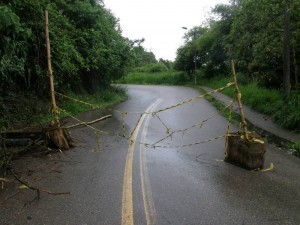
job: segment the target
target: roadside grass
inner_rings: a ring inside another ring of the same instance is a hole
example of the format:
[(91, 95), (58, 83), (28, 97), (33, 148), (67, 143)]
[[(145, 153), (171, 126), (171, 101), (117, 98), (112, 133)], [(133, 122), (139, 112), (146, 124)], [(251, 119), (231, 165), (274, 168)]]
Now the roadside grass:
[[(210, 95), (206, 95), (205, 98), (207, 100), (219, 111), (222, 116), (228, 119), (229, 119), (230, 115), (230, 108), (225, 108), (226, 106), (219, 101), (215, 99), (215, 98)], [(240, 118), (239, 114), (238, 114), (233, 111), (231, 111), (231, 118), (230, 123), (232, 123), (238, 126), (240, 125)], [(200, 87), (197, 87), (197, 89), (201, 94), (205, 94), (206, 93), (205, 90)]]
[[(229, 118), (230, 110), (227, 108), (225, 108), (225, 105), (210, 95), (208, 95), (204, 97), (212, 103), (221, 114), (222, 115), (226, 118)], [(300, 157), (300, 146), (298, 143), (286, 141), (280, 141), (279, 147), (280, 146), (281, 146), (286, 149), (294, 155)], [(238, 113), (234, 112), (232, 112), (231, 117), (231, 123), (235, 124), (237, 126), (241, 126), (240, 121), (240, 116)], [(205, 93), (204, 89), (203, 89), (200, 87), (198, 87), (199, 92), (203, 94)], [(217, 85), (218, 86), (213, 86), (216, 88), (221, 87)], [(273, 141), (275, 141), (278, 145), (278, 142), (273, 139)], [(269, 136), (267, 135), (265, 138), (266, 138)], [(227, 89), (227, 93), (229, 93), (228, 91)], [(233, 92), (231, 91), (230, 91), (231, 93)]]
[(296, 143), (291, 142), (289, 143), (288, 143), (286, 147), (290, 150), (291, 150), (293, 154), (299, 157), (300, 157), (300, 145)]
[(183, 85), (187, 84), (189, 79), (187, 74), (183, 72), (164, 71), (166, 72), (146, 73), (148, 72), (134, 72), (130, 73), (126, 76), (119, 80), (117, 83), (128, 84), (134, 84), (155, 85)]
[[(19, 96), (14, 96), (15, 101), (13, 105), (6, 105), (5, 112), (6, 117), (1, 118), (0, 125), (1, 131), (19, 129), (26, 127), (47, 124), (53, 119), (52, 113), (50, 111), (50, 99), (39, 99), (34, 96), (26, 96), (26, 99)], [(69, 114), (75, 116), (82, 112), (83, 112), (98, 108), (102, 109), (107, 107), (121, 102), (127, 99), (126, 92), (124, 88), (116, 86), (115, 86), (101, 90), (94, 94), (83, 93), (79, 94), (71, 93), (73, 92), (63, 93), (67, 96), (80, 101), (88, 103), (93, 105), (93, 106), (85, 104), (69, 99), (56, 96), (58, 107), (64, 110)], [(68, 116), (66, 113), (60, 112), (58, 117), (61, 118)], [(16, 112), (18, 108), (24, 110), (20, 110)]]
[[(239, 88), (242, 95), (242, 101), (248, 106), (264, 114), (273, 115), (281, 104), (283, 99), (282, 100), (281, 94), (279, 90), (273, 90), (264, 88), (259, 86), (254, 82), (246, 84), (239, 83)], [(233, 82), (230, 77), (217, 77), (210, 80), (202, 80), (200, 84), (202, 86), (208, 86), (214, 89), (224, 86), (229, 82)], [(221, 92), (227, 95), (232, 98), (236, 98), (236, 94), (233, 86), (230, 87), (221, 91)]]
[[(244, 104), (261, 113), (271, 116), (274, 120), (277, 123), (281, 126), (287, 128), (296, 132), (300, 132), (300, 94), (296, 92), (292, 92), (292, 93), (288, 99), (285, 99), (281, 91), (273, 89), (268, 89), (260, 86), (255, 82), (244, 82), (243, 77), (242, 76), (239, 83), (239, 78), (238, 76), (239, 88), (242, 95), (242, 100)], [(233, 80), (229, 77), (216, 77), (209, 80), (201, 80), (200, 83), (201, 86), (207, 86), (213, 88), (213, 89), (222, 87)], [(237, 97), (236, 96), (235, 91), (233, 86), (222, 91), (225, 94), (233, 98)]]

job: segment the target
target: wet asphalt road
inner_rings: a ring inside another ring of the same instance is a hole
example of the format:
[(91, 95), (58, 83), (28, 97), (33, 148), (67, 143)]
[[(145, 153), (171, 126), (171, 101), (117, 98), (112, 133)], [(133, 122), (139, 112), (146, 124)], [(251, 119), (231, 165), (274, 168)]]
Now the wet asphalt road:
[[(53, 191), (70, 191), (71, 195), (52, 196), (43, 194), (41, 200), (30, 202), (36, 195), (28, 189), (0, 205), (0, 224), (74, 224), (78, 225), (89, 224), (137, 224), (212, 225), (216, 224), (279, 225), (300, 224), (300, 160), (269, 144), (266, 156), (266, 167), (272, 162), (275, 166), (275, 172), (250, 172), (222, 161), (224, 154), (224, 138), (201, 144), (192, 144), (224, 135), (228, 121), (218, 114), (201, 127), (197, 126), (184, 132), (177, 133), (157, 144), (169, 147), (167, 148), (150, 148), (138, 142), (152, 144), (166, 137), (168, 132), (184, 129), (198, 124), (217, 113), (216, 109), (205, 100), (201, 99), (157, 114), (146, 114), (140, 119), (138, 114), (125, 115), (125, 130), (128, 135), (136, 126), (135, 140), (131, 142), (114, 135), (101, 135), (104, 151), (95, 151), (95, 132), (87, 128), (76, 129), (71, 132), (82, 144), (78, 147), (66, 152), (56, 160), (42, 159), (51, 168), (61, 169), (59, 176), (53, 176), (53, 170), (49, 172), (48, 179), (44, 179), (38, 184)], [(182, 87), (143, 86), (129, 85), (128, 88), (129, 100), (115, 107), (118, 110), (132, 112), (143, 112), (147, 109), (153, 111), (170, 106), (199, 95), (194, 89)], [(95, 125), (98, 129), (107, 130), (122, 135), (122, 121), (120, 113), (114, 112), (113, 118)], [(26, 168), (31, 168), (35, 165), (30, 160)], [(82, 117), (94, 117), (93, 113)], [(0, 195), (3, 199), (6, 189)], [(6, 193), (14, 193), (12, 188)], [(190, 147), (177, 147), (190, 144)]]

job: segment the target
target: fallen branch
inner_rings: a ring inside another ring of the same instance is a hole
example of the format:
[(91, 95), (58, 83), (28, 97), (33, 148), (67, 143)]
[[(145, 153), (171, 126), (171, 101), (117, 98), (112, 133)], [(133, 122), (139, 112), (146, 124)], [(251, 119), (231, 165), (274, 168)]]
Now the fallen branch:
[(1, 178), (0, 176), (0, 182), (7, 182), (5, 183), (10, 182), (11, 182), (11, 181), (5, 178)]
[(103, 117), (102, 117), (92, 121), (88, 122), (83, 122), (73, 125), (66, 127), (64, 128), (69, 129), (75, 128), (81, 126), (85, 126), (93, 124), (106, 119), (112, 117), (112, 115), (108, 115)]
[(43, 189), (36, 187), (32, 186), (26, 182), (21, 180), (10, 168), (9, 170), (16, 180), (30, 189), (36, 191), (37, 193), (37, 199), (40, 199), (40, 193), (42, 192), (52, 195), (61, 195), (72, 194), (69, 192), (52, 192), (45, 189)]

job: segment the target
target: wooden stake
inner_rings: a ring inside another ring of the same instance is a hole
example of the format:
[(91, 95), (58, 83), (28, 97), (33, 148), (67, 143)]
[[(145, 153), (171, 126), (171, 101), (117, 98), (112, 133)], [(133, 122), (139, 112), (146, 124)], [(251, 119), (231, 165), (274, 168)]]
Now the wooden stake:
[(231, 65), (233, 76), (235, 89), (237, 97), (238, 105), (240, 113), (242, 125), (244, 129), (245, 135), (245, 137), (248, 141), (249, 137), (249, 136), (247, 128), (247, 124), (245, 118), (245, 117), (241, 100), (241, 94), (238, 87), (237, 78), (236, 74), (234, 61), (232, 51), (230, 47), (229, 52), (230, 50)]
[(50, 47), (50, 43), (48, 25), (48, 12), (49, 11), (45, 10), (45, 28), (46, 40), (47, 54), (48, 70), (50, 82), (50, 92), (52, 108), (54, 116), (54, 121), (56, 126), (59, 127), (58, 110), (56, 103), (54, 87), (54, 79), (52, 71), (51, 60)]

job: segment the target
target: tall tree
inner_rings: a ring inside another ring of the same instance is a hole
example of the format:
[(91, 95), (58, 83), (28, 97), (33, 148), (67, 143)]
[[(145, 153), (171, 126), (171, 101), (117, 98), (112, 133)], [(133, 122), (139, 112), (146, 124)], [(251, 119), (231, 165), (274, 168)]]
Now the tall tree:
[(41, 95), (47, 93), (47, 88), (45, 76), (47, 74), (45, 54), (44, 37), (44, 9), (48, 9), (49, 15), (49, 25), (53, 71), (54, 72), (57, 89), (62, 91), (68, 89), (75, 91), (84, 88), (88, 91), (92, 91), (109, 85), (112, 79), (117, 79), (125, 73), (131, 61), (132, 55), (130, 49), (130, 41), (122, 36), (120, 26), (118, 21), (109, 10), (106, 9), (102, 1), (94, 0), (16, 0), (12, 1), (0, 0), (0, 17), (1, 21), (0, 28), (1, 35), (0, 46), (0, 95), (3, 95), (9, 91), (18, 90), (26, 90)]
[(284, 20), (284, 41), (283, 60), (283, 84), (285, 96), (288, 97), (290, 93), (291, 86), (290, 79), (290, 38), (291, 40), (290, 33), (290, 2), (289, 0), (285, 0)]
[(144, 66), (148, 64), (155, 63), (157, 62), (156, 58), (153, 52), (152, 51), (148, 51), (141, 45), (144, 43), (145, 39), (143, 38), (141, 39), (133, 40), (132, 43), (132, 47), (131, 51), (133, 55), (133, 67), (140, 67)]

